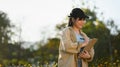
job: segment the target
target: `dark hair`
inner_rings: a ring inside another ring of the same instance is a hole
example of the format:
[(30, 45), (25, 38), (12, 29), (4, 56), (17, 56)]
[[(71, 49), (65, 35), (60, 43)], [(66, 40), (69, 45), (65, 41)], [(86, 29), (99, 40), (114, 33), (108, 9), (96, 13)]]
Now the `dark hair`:
[(73, 25), (73, 23), (72, 18), (69, 18), (68, 27), (74, 26)]

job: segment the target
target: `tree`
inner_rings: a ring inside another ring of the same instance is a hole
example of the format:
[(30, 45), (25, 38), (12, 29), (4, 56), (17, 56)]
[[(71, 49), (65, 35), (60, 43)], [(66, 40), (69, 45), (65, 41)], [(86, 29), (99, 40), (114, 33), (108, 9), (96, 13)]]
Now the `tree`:
[(59, 39), (57, 38), (51, 38), (47, 40), (49, 41), (48, 42), (42, 46), (41, 47), (41, 43), (40, 45), (39, 43), (40, 47), (35, 53), (34, 51), (34, 58), (38, 58), (36, 60), (36, 62), (39, 61), (41, 65), (42, 64), (45, 64), (47, 61), (47, 63), (51, 62), (49, 63), (56, 61), (57, 62), (58, 57), (58, 53)]
[(1, 11), (0, 12), (0, 63), (3, 63), (1, 62), (5, 60), (3, 59), (7, 59), (8, 49), (8, 44), (11, 40), (11, 36), (13, 33), (11, 30), (11, 29), (13, 26), (10, 22), (9, 17), (8, 19), (7, 14)]

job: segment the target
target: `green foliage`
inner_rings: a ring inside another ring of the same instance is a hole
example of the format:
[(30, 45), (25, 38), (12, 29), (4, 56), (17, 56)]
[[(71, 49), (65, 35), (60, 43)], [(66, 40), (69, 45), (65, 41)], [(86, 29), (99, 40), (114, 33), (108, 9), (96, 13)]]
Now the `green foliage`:
[(61, 24), (57, 24), (56, 27), (57, 30), (61, 30), (66, 27), (67, 23), (63, 23)]
[(29, 49), (27, 49), (21, 48), (21, 44), (23, 43), (16, 42), (18, 43), (13, 42), (15, 43), (11, 43), (11, 38), (14, 33), (12, 30), (12, 28), (15, 28), (15, 26), (11, 24), (9, 18), (8, 19), (7, 14), (1, 11), (0, 12), (0, 64), (5, 65), (5, 66), (8, 65), (15, 64), (19, 64), (20, 63), (21, 64), (27, 61), (28, 62), (27, 60), (29, 60), (27, 59), (32, 57), (31, 53), (32, 54)]
[(3, 60), (6, 59), (7, 59), (8, 53), (8, 43), (10, 42), (12, 33), (13, 33), (11, 30), (11, 28), (14, 26), (10, 24), (10, 21), (8, 17), (7, 18), (7, 14), (3, 13), (5, 12), (0, 11), (0, 62), (1, 64)]
[(54, 61), (57, 62), (58, 56), (58, 51), (59, 43), (59, 39), (57, 38), (50, 38), (52, 39), (48, 39), (48, 42), (42, 46), (40, 46), (39, 51), (38, 49), (35, 53), (34, 51), (35, 56), (34, 54), (35, 57), (33, 57), (38, 59), (34, 60), (37, 62), (38, 60), (40, 63), (41, 64), (45, 64), (46, 62), (50, 63)]

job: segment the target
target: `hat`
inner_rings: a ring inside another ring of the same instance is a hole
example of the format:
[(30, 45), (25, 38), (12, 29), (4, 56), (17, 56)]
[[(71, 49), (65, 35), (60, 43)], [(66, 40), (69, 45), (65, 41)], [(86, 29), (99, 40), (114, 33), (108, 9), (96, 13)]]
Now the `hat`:
[(74, 8), (70, 14), (71, 15), (67, 17), (81, 18), (90, 18), (86, 15), (85, 14), (80, 8)]

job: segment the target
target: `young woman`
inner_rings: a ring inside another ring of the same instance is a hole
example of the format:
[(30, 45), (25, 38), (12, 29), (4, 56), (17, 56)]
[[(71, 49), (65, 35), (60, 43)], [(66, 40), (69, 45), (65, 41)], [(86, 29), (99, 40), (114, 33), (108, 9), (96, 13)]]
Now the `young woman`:
[(94, 49), (92, 48), (89, 52), (87, 51), (82, 51), (83, 48), (88, 44), (89, 40), (89, 39), (85, 33), (83, 32), (82, 31), (82, 27), (83, 27), (85, 23), (85, 19), (88, 18), (90, 18), (79, 8), (74, 8), (70, 14), (69, 19), (68, 27), (65, 28), (62, 32), (61, 38), (60, 40), (59, 51), (58, 66), (59, 67), (88, 67), (88, 62), (92, 60), (94, 55)]

